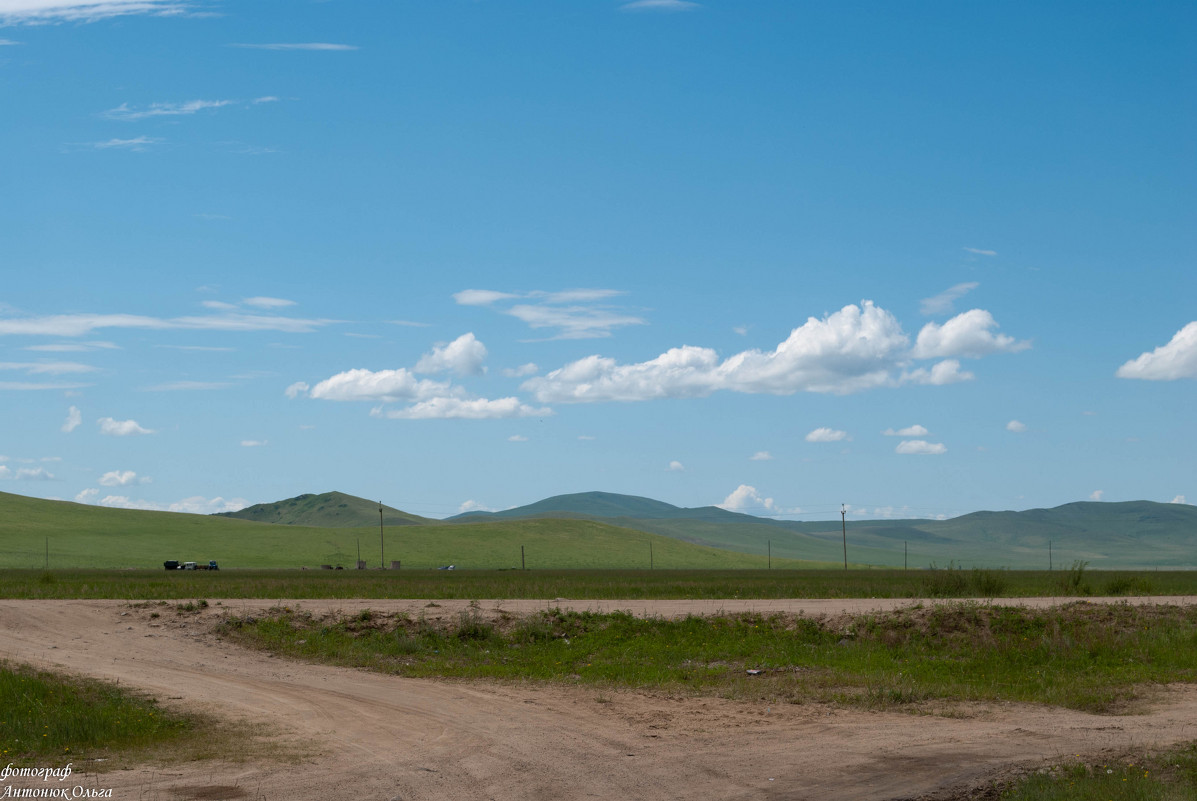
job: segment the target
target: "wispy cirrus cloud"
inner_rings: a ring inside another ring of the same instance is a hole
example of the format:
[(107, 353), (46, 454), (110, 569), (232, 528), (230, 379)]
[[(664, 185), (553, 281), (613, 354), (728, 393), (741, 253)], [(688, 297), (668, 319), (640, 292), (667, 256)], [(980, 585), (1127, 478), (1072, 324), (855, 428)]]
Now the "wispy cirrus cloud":
[(534, 301), (512, 304), (496, 310), (521, 320), (534, 330), (557, 329), (550, 339), (576, 339), (609, 337), (614, 329), (631, 325), (641, 325), (647, 322), (640, 317), (602, 303), (624, 294), (620, 290), (583, 288), (560, 291), (537, 291), (514, 293), (474, 289), (464, 290), (453, 295), (458, 305), (495, 307), (513, 300)]
[(225, 314), (168, 318), (129, 314), (68, 314), (34, 317), (0, 318), (0, 335), (31, 335), (73, 337), (85, 336), (98, 329), (201, 330), (238, 332), (271, 331), (290, 333), (308, 333), (336, 321), (324, 319), (308, 319), (245, 313), (233, 311)]
[(957, 284), (935, 296), (923, 299), (920, 303), (920, 312), (925, 316), (930, 316), (938, 314), (949, 313), (954, 310), (954, 302), (958, 299), (979, 286), (979, 282), (967, 282)]
[(59, 375), (95, 372), (99, 369), (93, 366), (74, 362), (0, 362), (0, 370), (10, 370), (21, 371), (31, 375)]
[(127, 15), (174, 15), (186, 13), (192, 4), (175, 0), (4, 0), (0, 5), (0, 26), (48, 24), (62, 22), (91, 22), (111, 17)]
[(102, 141), (92, 142), (73, 146), (96, 150), (127, 150), (135, 152), (144, 152), (157, 145), (163, 144), (165, 140), (160, 138), (144, 136), (126, 139), (120, 138), (114, 138)]
[(634, 0), (630, 2), (625, 2), (619, 6), (619, 11), (636, 12), (673, 12), (692, 11), (702, 6), (698, 3), (687, 0)]
[(974, 255), (980, 255), (990, 257), (996, 257), (998, 254), (993, 250), (973, 248), (971, 247), (964, 247), (963, 250)]
[(303, 43), (236, 43), (227, 45), (230, 47), (248, 49), (256, 49), (272, 51), (357, 51), (359, 46), (339, 43), (313, 42)]
[(123, 103), (118, 107), (102, 112), (101, 116), (110, 120), (133, 121), (162, 116), (189, 116), (208, 109), (215, 109), (233, 105), (238, 102), (233, 100), (201, 100), (197, 99), (178, 103), (153, 103), (143, 108), (130, 107), (127, 103)]

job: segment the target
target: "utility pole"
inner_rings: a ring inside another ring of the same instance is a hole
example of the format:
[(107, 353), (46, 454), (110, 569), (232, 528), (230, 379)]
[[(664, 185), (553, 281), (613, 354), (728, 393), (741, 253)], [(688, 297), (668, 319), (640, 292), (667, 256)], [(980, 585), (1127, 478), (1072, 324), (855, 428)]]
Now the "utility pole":
[(653, 568), (653, 549), (651, 541), (649, 544), (650, 558), (650, 570), (654, 569)]
[(1052, 561), (1052, 544), (1050, 539), (1049, 542), (1049, 572), (1051, 572), (1053, 568)]
[(842, 522), (843, 545), (844, 565), (844, 569), (848, 570), (846, 544), (846, 505), (842, 504), (841, 512)]
[(383, 506), (381, 500), (379, 501), (380, 527), (380, 565), (384, 570), (386, 565), (385, 560), (385, 545), (384, 538), (383, 515)]
[(771, 540), (767, 541), (768, 545), (768, 569), (771, 569)]
[(904, 571), (908, 570), (908, 558), (907, 543), (908, 542), (904, 541)]

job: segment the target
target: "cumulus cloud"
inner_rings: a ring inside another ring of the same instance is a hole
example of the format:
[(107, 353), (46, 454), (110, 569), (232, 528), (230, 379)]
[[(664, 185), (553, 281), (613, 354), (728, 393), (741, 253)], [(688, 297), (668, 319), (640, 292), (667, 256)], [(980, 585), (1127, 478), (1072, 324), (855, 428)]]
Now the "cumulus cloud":
[(1120, 378), (1148, 380), (1174, 380), (1186, 378), (1197, 378), (1197, 320), (1186, 325), (1176, 333), (1168, 343), (1127, 362), (1117, 369), (1116, 376)]
[(299, 381), (293, 383), (286, 388), (284, 392), (287, 397), (293, 399), (307, 394), (311, 389), (310, 385), (303, 381)]
[(538, 366), (534, 363), (527, 363), (515, 368), (505, 368), (502, 372), (504, 376), (511, 377), (525, 377), (536, 374), (539, 370)]
[(125, 495), (107, 495), (97, 500), (100, 491), (93, 488), (84, 490), (75, 497), (76, 502), (86, 503), (115, 508), (162, 511), (209, 515), (221, 512), (239, 511), (250, 504), (243, 498), (225, 499), (219, 496), (209, 499), (202, 496), (192, 496), (177, 502), (165, 504), (141, 499), (134, 499)]
[(32, 468), (20, 468), (13, 470), (5, 465), (0, 465), (0, 479), (13, 480), (32, 480), (45, 481), (54, 480), (55, 476), (42, 467)]
[(98, 481), (101, 486), (112, 487), (120, 487), (150, 483), (151, 479), (147, 477), (140, 477), (133, 471), (117, 471), (113, 470), (103, 474)]
[(1005, 426), (1006, 430), (1015, 433), (1023, 433), (1028, 429), (1027, 425), (1018, 420), (1011, 420)]
[(942, 443), (930, 443), (924, 440), (907, 440), (899, 443), (895, 450), (896, 453), (904, 455), (940, 455), (947, 452), (947, 447)]
[[(405, 368), (375, 371), (359, 368), (342, 372), (320, 382), (306, 391), (310, 397), (321, 400), (386, 402), (407, 401), (416, 401), (451, 395), (454, 391), (448, 383), (418, 378)], [(287, 394), (292, 397), (303, 392), (304, 382), (297, 382), (288, 387)]]
[(972, 380), (975, 376), (972, 372), (961, 370), (961, 363), (955, 359), (947, 359), (935, 364), (929, 369), (921, 367), (908, 371), (903, 371), (899, 383), (910, 383), (924, 385), (940, 386)]
[(762, 496), (752, 485), (741, 484), (725, 498), (723, 502), (716, 505), (728, 511), (745, 512), (752, 510), (765, 510), (771, 512), (775, 511), (774, 499)]
[(1182, 494), (1178, 494), (1172, 499), (1171, 503), (1178, 504), (1187, 504), (1186, 496)]
[(808, 433), (805, 437), (806, 442), (818, 442), (823, 443), (844, 441), (850, 439), (848, 432), (827, 427), (819, 427)]
[(121, 437), (126, 436), (154, 434), (154, 430), (146, 429), (133, 420), (118, 421), (110, 417), (105, 417), (98, 420), (100, 433), (104, 435)]
[(512, 397), (493, 399), (478, 398), (474, 399), (465, 399), (458, 397), (434, 397), (414, 404), (404, 409), (384, 410), (377, 408), (371, 411), (372, 416), (390, 419), (500, 419), (526, 417), (542, 417), (553, 414), (551, 408), (536, 408), (523, 403), (518, 398)]
[(459, 507), (458, 512), (460, 514), (475, 511), (490, 512), (497, 511), (494, 509), (486, 506), (472, 499), (463, 502)]
[(892, 428), (888, 428), (881, 433), (885, 436), (914, 437), (927, 436), (930, 432), (922, 425), (916, 424), (896, 430)]
[(865, 300), (861, 306), (850, 305), (822, 319), (810, 318), (772, 351), (746, 350), (721, 361), (713, 349), (691, 346), (676, 347), (649, 361), (621, 366), (613, 359), (593, 355), (526, 382), (522, 386), (544, 402), (640, 401), (659, 398), (702, 397), (719, 390), (785, 395), (801, 391), (844, 394), (882, 386), (894, 386), (909, 380), (898, 370), (909, 358), (909, 340), (892, 314)]
[(956, 300), (979, 286), (979, 282), (966, 282), (957, 284), (937, 295), (923, 299), (920, 303), (920, 312), (926, 316), (948, 313), (952, 311)]
[(981, 309), (973, 309), (950, 319), (941, 326), (935, 323), (927, 323), (919, 333), (912, 355), (920, 359), (956, 357), (979, 358), (989, 354), (1001, 352), (1014, 353), (1031, 347), (1030, 341), (1019, 341), (1007, 335), (994, 332), (998, 324), (988, 311)]
[(89, 488), (81, 491), (75, 496), (74, 501), (80, 503), (91, 503), (94, 498), (99, 495), (99, 490), (94, 488)]
[(673, 472), (681, 472), (685, 471), (685, 467), (680, 461), (674, 460), (669, 462), (667, 470)]
[(771, 460), (774, 458), (769, 451), (758, 451), (748, 458), (753, 461), (762, 461)]
[(0, 5), (0, 26), (27, 24), (42, 24), (68, 21), (89, 22), (116, 16), (141, 14), (150, 15), (183, 14), (190, 4), (173, 0), (5, 0)]
[(414, 372), (425, 373), (452, 372), (462, 375), (475, 375), (484, 371), (483, 363), (487, 355), (487, 348), (471, 332), (462, 335), (450, 343), (436, 345), (431, 353), (424, 355), (414, 368)]
[(1089, 495), (1089, 500), (1092, 501), (1099, 502), (1103, 500), (1104, 494), (1104, 490), (1096, 490)]
[(67, 416), (61, 427), (62, 433), (69, 433), (75, 430), (82, 422), (82, 418), (80, 410), (73, 405), (69, 407)]

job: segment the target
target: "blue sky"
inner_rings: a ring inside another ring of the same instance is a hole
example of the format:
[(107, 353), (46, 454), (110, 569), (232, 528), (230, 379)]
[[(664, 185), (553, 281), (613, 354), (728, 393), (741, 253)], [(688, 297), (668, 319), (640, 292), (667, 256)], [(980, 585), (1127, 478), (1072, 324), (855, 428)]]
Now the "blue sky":
[(795, 519), (833, 519), (845, 503), (856, 517), (916, 517), (1050, 506), (1081, 500), (1197, 501), (1195, 394), (1197, 371), (1197, 8), (1191, 3), (837, 3), (650, 0), (408, 1), (0, 0), (0, 153), (0, 491), (108, 505), (210, 512), (336, 488), (431, 517), (518, 505), (556, 494), (598, 489)]

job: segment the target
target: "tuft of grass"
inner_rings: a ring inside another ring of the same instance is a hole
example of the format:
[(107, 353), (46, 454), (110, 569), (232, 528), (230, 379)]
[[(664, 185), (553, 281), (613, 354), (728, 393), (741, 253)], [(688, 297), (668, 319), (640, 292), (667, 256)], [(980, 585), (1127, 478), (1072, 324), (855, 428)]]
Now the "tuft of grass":
[(521, 618), (488, 619), (476, 608), (454, 617), (412, 619), (378, 614), (368, 625), (344, 614), (317, 618), (307, 613), (279, 610), (264, 618), (228, 618), (219, 631), (235, 641), (285, 655), (412, 676), (582, 683), (741, 697), (839, 701), (870, 706), (906, 706), (926, 701), (1006, 700), (1042, 703), (1105, 713), (1122, 711), (1140, 697), (1140, 687), (1160, 683), (1197, 680), (1197, 607), (1075, 604), (1042, 610), (955, 603), (824, 620), (779, 614), (738, 614), (670, 619), (548, 610)]
[(1082, 560), (1076, 560), (1068, 570), (1063, 573), (1059, 580), (1059, 586), (1062, 593), (1069, 596), (1092, 595), (1092, 589), (1085, 580), (1085, 574), (1089, 563)]

